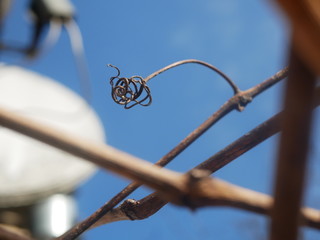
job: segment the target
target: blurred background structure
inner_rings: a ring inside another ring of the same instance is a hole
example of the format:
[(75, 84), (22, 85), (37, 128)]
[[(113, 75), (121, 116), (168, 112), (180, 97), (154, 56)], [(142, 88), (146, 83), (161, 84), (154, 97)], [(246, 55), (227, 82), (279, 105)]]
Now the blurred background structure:
[[(0, 159), (0, 223), (14, 225), (24, 229), (29, 229), (37, 239), (49, 239), (61, 235), (75, 224), (78, 216), (77, 205), (73, 195), (78, 185), (94, 173), (97, 168), (93, 165), (70, 155), (6, 129), (2, 127), (0, 138), (1, 146)], [(20, 55), (16, 58), (18, 66), (1, 62), (0, 70), (1, 106), (23, 115), (66, 131), (95, 141), (104, 142), (104, 129), (98, 116), (88, 104), (89, 98), (85, 99), (56, 81), (27, 69), (25, 65), (36, 59), (53, 39), (54, 35), (49, 35), (44, 45), (42, 41), (48, 29), (51, 33), (55, 31), (58, 35), (64, 24), (69, 24), (73, 17), (73, 7), (69, 1), (30, 1), (27, 10), (32, 12), (32, 28), (30, 41), (16, 45), (10, 41), (1, 41), (1, 53), (10, 52)], [(3, 30), (5, 17), (10, 8), (11, 1), (1, 1), (2, 30)], [(82, 46), (76, 46), (81, 40), (81, 35), (72, 38), (77, 43), (72, 43), (74, 48), (82, 50)], [(90, 91), (88, 86), (84, 92)]]

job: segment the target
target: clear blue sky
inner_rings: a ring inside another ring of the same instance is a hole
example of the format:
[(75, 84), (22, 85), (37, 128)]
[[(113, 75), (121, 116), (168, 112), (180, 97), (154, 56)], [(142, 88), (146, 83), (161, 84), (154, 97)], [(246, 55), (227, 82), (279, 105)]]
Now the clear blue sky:
[[(232, 95), (232, 91), (222, 79), (210, 70), (198, 65), (185, 65), (169, 71), (153, 79), (149, 83), (154, 101), (150, 107), (137, 107), (127, 110), (111, 101), (109, 79), (116, 71), (105, 66), (109, 63), (121, 68), (121, 76), (129, 77), (135, 75), (145, 77), (156, 70), (178, 60), (193, 58), (205, 61), (218, 67), (231, 78), (244, 90), (257, 84), (275, 73), (286, 65), (290, 31), (285, 21), (272, 1), (260, 0), (241, 1), (237, 0), (202, 0), (198, 1), (184, 0), (91, 1), (79, 0), (73, 2), (76, 8), (77, 21), (82, 33), (93, 89), (92, 107), (96, 110), (104, 125), (108, 144), (151, 162), (157, 161), (222, 105)], [(235, 239), (266, 239), (267, 220), (263, 217), (238, 210), (222, 208), (207, 208), (193, 212), (183, 208), (168, 205), (155, 215), (143, 221), (113, 223), (93, 230), (85, 234), (85, 239), (137, 239), (170, 240), (183, 239), (187, 240), (210, 239), (228, 240)], [(281, 83), (257, 98), (241, 113), (234, 111), (217, 124), (167, 167), (180, 172), (186, 171), (204, 160), (263, 121), (274, 115), (281, 107)], [(213, 175), (235, 184), (266, 193), (272, 193), (275, 150), (277, 143), (277, 138), (271, 138)], [(55, 79), (76, 92), (81, 92), (67, 34), (63, 32), (57, 44), (46, 54), (27, 67)], [(80, 219), (85, 218), (130, 182), (104, 171), (100, 171), (81, 187), (77, 193)], [(9, 17), (5, 38), (23, 42), (31, 35), (25, 7), (28, 1), (24, 0), (15, 2), (13, 11)], [(320, 208), (320, 204), (314, 199), (319, 199), (320, 191), (316, 183), (320, 181), (319, 166), (319, 149), (314, 148), (311, 153), (312, 165), (309, 176), (308, 205)], [(306, 230), (306, 239), (319, 239), (319, 233)], [(138, 199), (151, 191), (142, 189), (130, 197)], [(2, 60), (13, 62), (13, 56), (6, 55)], [(316, 143), (319, 143), (319, 128), (315, 134)]]

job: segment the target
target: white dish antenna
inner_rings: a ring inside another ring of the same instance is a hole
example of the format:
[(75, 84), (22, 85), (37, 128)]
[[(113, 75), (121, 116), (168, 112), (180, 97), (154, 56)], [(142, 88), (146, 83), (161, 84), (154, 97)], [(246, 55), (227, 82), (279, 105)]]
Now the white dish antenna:
[[(9, 207), (27, 205), (49, 196), (55, 193), (65, 193), (74, 190), (79, 183), (88, 177), (95, 171), (95, 166), (87, 162), (62, 151), (2, 127), (0, 127), (0, 207)], [(0, 65), (0, 106), (40, 122), (63, 130), (73, 135), (82, 137), (91, 141), (104, 142), (104, 130), (98, 117), (88, 104), (79, 96), (65, 87), (53, 80), (43, 76), (16, 66), (12, 66)]]

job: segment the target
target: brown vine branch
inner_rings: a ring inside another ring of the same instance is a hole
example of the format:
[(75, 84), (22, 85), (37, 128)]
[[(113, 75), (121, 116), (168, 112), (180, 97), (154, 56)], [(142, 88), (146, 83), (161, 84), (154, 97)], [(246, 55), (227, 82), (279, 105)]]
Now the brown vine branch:
[[(126, 200), (118, 207), (114, 209), (97, 222), (90, 228), (92, 228), (117, 221), (126, 220), (142, 220), (147, 218), (151, 216), (156, 213), (159, 209), (166, 205), (168, 202), (162, 199), (160, 194), (156, 192), (138, 201), (131, 199)], [(250, 196), (254, 199), (246, 200), (243, 200), (244, 196), (249, 198), (245, 192), (242, 192), (241, 195), (242, 200), (239, 201), (240, 196), (232, 200), (228, 199), (225, 204), (217, 205), (212, 199), (212, 204), (209, 206), (224, 206), (237, 207), (241, 209), (252, 211), (259, 214), (264, 214), (269, 216), (273, 205), (272, 197), (256, 192)], [(300, 224), (306, 226), (317, 229), (320, 229), (320, 211), (315, 209), (309, 208), (302, 208), (301, 210), (302, 218)], [(227, 187), (225, 191), (230, 191)], [(255, 202), (253, 204), (252, 200)], [(240, 194), (240, 191), (237, 192)]]
[[(225, 103), (219, 109), (197, 128), (193, 131), (175, 147), (158, 161), (157, 161), (156, 165), (162, 166), (166, 166), (170, 162), (190, 145), (213, 125), (223, 117), (233, 110), (243, 110), (245, 105), (253, 99), (256, 96), (286, 77), (288, 72), (288, 68), (285, 68), (266, 80), (252, 88), (244, 92), (240, 92), (232, 97)], [(90, 216), (75, 226), (57, 239), (62, 240), (69, 240), (73, 239), (78, 236), (85, 231), (96, 222), (110, 210), (117, 205), (127, 197), (141, 185), (134, 182), (129, 185), (116, 195), (110, 200)]]
[[(61, 149), (77, 155), (78, 156), (89, 158), (93, 162), (103, 167), (114, 170), (124, 176), (131, 177), (137, 180), (145, 181), (145, 184), (155, 188), (163, 193), (165, 198), (177, 204), (184, 205), (194, 208), (206, 205), (215, 206), (225, 205), (237, 207), (257, 212), (263, 213), (266, 209), (262, 206), (265, 204), (265, 200), (256, 202), (256, 200), (251, 201), (247, 201), (245, 195), (249, 195), (254, 191), (246, 190), (248, 194), (239, 194), (239, 187), (229, 187), (220, 180), (208, 178), (208, 173), (201, 170), (193, 171), (184, 175), (180, 175), (165, 169), (161, 169), (146, 162), (137, 159), (127, 154), (122, 153), (104, 145), (100, 146), (86, 142), (77, 138), (71, 138), (63, 134), (59, 131), (51, 129), (41, 124), (30, 121), (23, 117), (1, 110), (0, 113), (0, 120), (1, 124), (12, 129), (50, 144), (54, 146), (60, 146)], [(132, 163), (127, 165), (127, 159)], [(139, 170), (136, 174), (136, 168), (145, 170)], [(128, 171), (127, 173), (121, 171), (123, 170)], [(251, 196), (247, 199), (252, 199)], [(230, 190), (229, 194), (226, 193)]]
[[(194, 168), (208, 170), (212, 173), (218, 170), (246, 152), (248, 151), (276, 133), (280, 131), (280, 122), (281, 114), (278, 114), (256, 127), (232, 143)], [(155, 192), (142, 199), (137, 201), (130, 199), (123, 202), (120, 206), (104, 215), (101, 219), (91, 227), (95, 227), (115, 221), (120, 221), (119, 216), (124, 217), (120, 220), (141, 220), (151, 216), (168, 203), (169, 202), (163, 200), (159, 194)], [(132, 214), (128, 214), (129, 211)]]
[[(233, 207), (254, 212), (259, 214), (270, 215), (273, 204), (273, 200), (270, 196), (233, 185), (214, 178), (214, 182), (211, 181), (200, 183), (207, 186), (197, 187), (196, 191), (205, 191), (201, 193), (193, 193), (196, 195), (198, 194), (202, 196), (201, 199), (191, 200), (189, 198), (188, 202), (196, 203), (197, 207), (210, 206), (222, 206)], [(124, 201), (121, 205), (105, 216), (102, 220), (97, 222), (92, 228), (100, 226), (100, 225), (122, 220), (142, 220), (154, 214), (163, 206), (168, 203), (156, 192), (138, 201), (131, 199)], [(300, 224), (313, 228), (320, 229), (320, 211), (309, 208), (301, 208), (302, 218)]]
[(170, 189), (173, 191), (178, 190), (176, 191), (182, 190), (182, 184), (175, 182), (175, 178), (183, 175), (159, 167), (147, 162), (107, 145), (90, 142), (77, 136), (73, 136), (65, 132), (37, 122), (25, 117), (0, 108), (0, 125), (8, 128), (45, 143), (87, 160), (107, 170), (112, 171), (124, 177), (132, 179), (142, 183), (149, 182), (157, 189)]
[(142, 220), (147, 218), (151, 216), (160, 210), (164, 206), (169, 202), (164, 200), (158, 192), (155, 192), (139, 200), (129, 199), (125, 200), (120, 206), (111, 210), (91, 226), (90, 229), (113, 222), (127, 220)]
[[(182, 201), (181, 205), (186, 205), (191, 204), (191, 207), (216, 206), (226, 206), (233, 207), (261, 214), (270, 215), (273, 204), (273, 200), (270, 196), (237, 186), (218, 179), (206, 177), (200, 174), (191, 181), (190, 191), (188, 196), (187, 203)], [(299, 209), (301, 217), (299, 223), (320, 229), (320, 211), (315, 209), (307, 208)], [(191, 175), (195, 173), (191, 173)]]
[[(176, 204), (193, 208), (208, 206), (222, 206), (233, 207), (254, 212), (260, 214), (269, 215), (273, 205), (273, 200), (270, 196), (231, 184), (215, 178), (214, 179), (210, 178), (201, 170), (194, 170), (189, 173), (189, 178), (188, 183), (190, 188), (188, 194), (183, 198), (179, 200)], [(155, 201), (149, 201), (156, 199), (158, 202), (157, 206), (163, 205), (167, 201), (159, 199), (155, 193), (140, 201), (130, 200), (125, 201), (119, 208), (113, 210), (118, 217), (117, 220), (139, 219), (147, 217), (150, 213), (143, 212), (141, 209), (149, 209)], [(320, 211), (309, 208), (301, 208), (302, 219), (300, 224), (315, 228), (320, 229)], [(153, 208), (153, 211), (158, 210)], [(112, 221), (114, 219), (108, 219)]]
[[(194, 168), (208, 170), (213, 173), (262, 142), (280, 131), (280, 123), (283, 113), (279, 113), (256, 127), (205, 161)], [(106, 214), (91, 227), (93, 228), (116, 221), (125, 220), (142, 220), (151, 216), (168, 203), (168, 202), (162, 199), (160, 193), (155, 192), (140, 200), (129, 199), (125, 201), (119, 206)], [(306, 215), (305, 225), (316, 228), (320, 228), (320, 222), (310, 221)], [(314, 108), (320, 105), (320, 88), (316, 88)], [(118, 219), (120, 215), (123, 219)]]

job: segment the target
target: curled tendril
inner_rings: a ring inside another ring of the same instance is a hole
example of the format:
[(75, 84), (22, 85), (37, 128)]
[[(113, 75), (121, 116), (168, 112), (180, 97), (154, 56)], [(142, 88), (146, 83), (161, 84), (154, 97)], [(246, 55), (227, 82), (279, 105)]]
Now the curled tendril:
[[(110, 64), (108, 66), (115, 68), (118, 72), (116, 76), (110, 78), (110, 83), (112, 86), (112, 97), (115, 102), (121, 105), (124, 105), (126, 109), (128, 109), (136, 105), (148, 106), (151, 104), (152, 100), (149, 87), (145, 84), (150, 80), (160, 74), (168, 70), (184, 64), (191, 63), (199, 64), (208, 68), (212, 70), (221, 76), (229, 85), (233, 90), (235, 95), (241, 92), (238, 86), (225, 74), (220, 70), (214, 66), (206, 62), (195, 59), (187, 59), (185, 60), (177, 61), (151, 74), (145, 78), (138, 76), (134, 76), (130, 78), (120, 78), (120, 70), (116, 67)], [(239, 104), (239, 112), (243, 108)], [(245, 102), (246, 104), (249, 100), (247, 98)]]
[(152, 103), (152, 99), (150, 89), (146, 84), (143, 78), (139, 76), (133, 76), (130, 78), (123, 78), (119, 77), (120, 75), (120, 69), (110, 64), (108, 66), (115, 68), (117, 71), (117, 75), (110, 78), (110, 82), (112, 89), (112, 97), (114, 101), (118, 104), (123, 105), (125, 109), (129, 109), (138, 104), (142, 106), (148, 106)]

